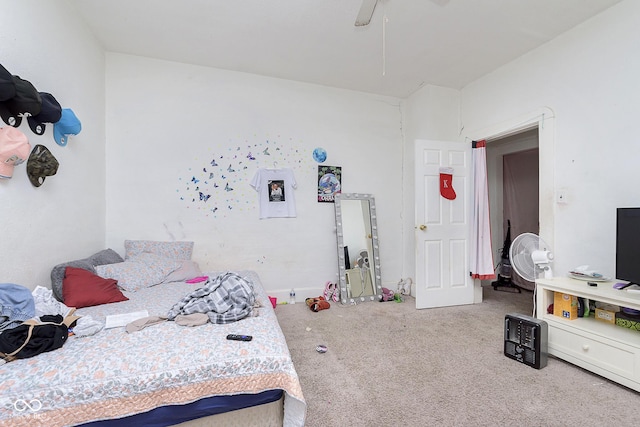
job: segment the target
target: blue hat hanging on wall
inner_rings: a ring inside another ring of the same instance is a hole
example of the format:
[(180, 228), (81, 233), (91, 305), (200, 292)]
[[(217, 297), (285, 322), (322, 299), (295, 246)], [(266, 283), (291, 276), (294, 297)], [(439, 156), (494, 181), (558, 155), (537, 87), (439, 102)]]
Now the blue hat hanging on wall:
[(81, 129), (81, 123), (74, 113), (71, 109), (62, 109), (62, 112), (60, 120), (54, 124), (54, 139), (57, 144), (61, 146), (66, 146), (67, 144), (69, 135), (76, 135), (80, 133)]
[(323, 163), (326, 160), (327, 156), (326, 150), (320, 147), (318, 147), (313, 150), (313, 157), (315, 161), (319, 163)]

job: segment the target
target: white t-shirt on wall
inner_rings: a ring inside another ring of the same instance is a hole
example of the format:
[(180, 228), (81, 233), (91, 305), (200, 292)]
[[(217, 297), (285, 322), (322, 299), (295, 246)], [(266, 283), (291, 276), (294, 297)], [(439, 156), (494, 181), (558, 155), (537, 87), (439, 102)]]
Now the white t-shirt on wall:
[(260, 219), (282, 217), (296, 217), (296, 210), (294, 190), (297, 186), (292, 169), (270, 169), (262, 168), (257, 171), (250, 184), (259, 194)]

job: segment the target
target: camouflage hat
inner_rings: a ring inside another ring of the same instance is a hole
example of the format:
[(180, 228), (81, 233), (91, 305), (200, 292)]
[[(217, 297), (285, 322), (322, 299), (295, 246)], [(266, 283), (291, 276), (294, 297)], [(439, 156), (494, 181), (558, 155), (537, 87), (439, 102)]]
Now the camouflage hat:
[(57, 160), (45, 146), (39, 144), (34, 147), (27, 162), (27, 174), (31, 183), (36, 187), (41, 186), (44, 182), (46, 177), (55, 175), (57, 172), (59, 164)]

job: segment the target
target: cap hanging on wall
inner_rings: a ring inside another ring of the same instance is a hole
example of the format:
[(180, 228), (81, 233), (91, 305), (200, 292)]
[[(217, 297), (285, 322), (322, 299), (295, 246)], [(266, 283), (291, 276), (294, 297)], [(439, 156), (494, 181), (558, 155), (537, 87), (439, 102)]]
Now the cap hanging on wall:
[(12, 74), (7, 70), (0, 64), (0, 102), (5, 101), (14, 97), (16, 92), (15, 86)]
[(0, 178), (10, 178), (13, 176), (14, 166), (18, 165), (27, 160), (31, 147), (25, 134), (19, 130), (10, 126), (8, 127), (0, 128)]
[(42, 102), (41, 110), (39, 114), (27, 118), (29, 126), (34, 133), (38, 135), (43, 135), (45, 131), (45, 123), (56, 123), (61, 119), (62, 113), (62, 108), (54, 96), (49, 93), (43, 92), (39, 92)]
[(67, 144), (69, 135), (76, 135), (80, 133), (81, 129), (81, 123), (74, 113), (71, 109), (62, 109), (61, 119), (54, 124), (54, 139), (57, 144), (61, 146), (66, 146)]
[(14, 75), (12, 76), (15, 87), (15, 95), (11, 98), (0, 103), (0, 115), (5, 123), (11, 126), (19, 127), (22, 120), (21, 114), (27, 113), (33, 116), (41, 113), (42, 101), (40, 95), (34, 86), (28, 81)]
[(57, 160), (48, 149), (48, 148), (42, 145), (36, 145), (31, 153), (27, 162), (27, 172), (30, 182), (36, 187), (41, 186), (44, 182), (46, 177), (56, 175), (59, 165)]

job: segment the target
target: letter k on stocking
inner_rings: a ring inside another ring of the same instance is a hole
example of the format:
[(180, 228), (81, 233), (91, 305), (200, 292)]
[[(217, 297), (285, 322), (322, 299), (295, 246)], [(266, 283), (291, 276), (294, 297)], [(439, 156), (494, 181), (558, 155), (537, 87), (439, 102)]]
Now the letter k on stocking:
[(455, 200), (456, 196), (455, 190), (453, 189), (452, 182), (453, 168), (449, 167), (442, 167), (439, 169), (440, 175), (440, 192), (443, 197), (450, 200)]

